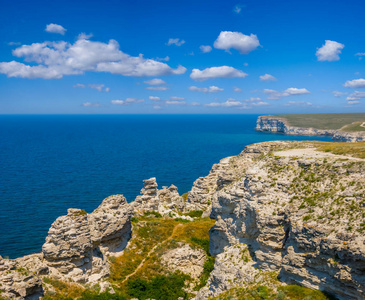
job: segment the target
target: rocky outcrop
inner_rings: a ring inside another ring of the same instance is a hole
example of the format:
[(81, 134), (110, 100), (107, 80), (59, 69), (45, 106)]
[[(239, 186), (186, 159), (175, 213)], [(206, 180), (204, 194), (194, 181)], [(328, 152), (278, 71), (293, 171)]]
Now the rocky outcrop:
[[(216, 223), (210, 232), (210, 253), (218, 257), (231, 252), (231, 247), (246, 244), (257, 267), (264, 271), (279, 271), (281, 280), (288, 283), (296, 283), (307, 287), (324, 290), (341, 299), (363, 299), (365, 295), (365, 242), (363, 216), (365, 209), (364, 199), (365, 191), (365, 160), (339, 157), (335, 155), (310, 149), (296, 149), (275, 152), (274, 150), (297, 147), (308, 148), (309, 144), (278, 142), (271, 142), (248, 146), (236, 159), (255, 156), (247, 166), (244, 176), (213, 194), (213, 204), (211, 217), (216, 219)], [(206, 289), (212, 292), (219, 292), (229, 287), (225, 283), (229, 275), (224, 268), (230, 268), (230, 263), (226, 267), (216, 265)], [(225, 277), (219, 279), (216, 274)], [(232, 264), (233, 269), (238, 264)]]
[(56, 278), (69, 280), (82, 283), (91, 282), (96, 282), (109, 275), (109, 268), (107, 257), (111, 255), (115, 255), (124, 249), (131, 235), (131, 226), (130, 219), (133, 211), (122, 195), (116, 195), (106, 198), (98, 208), (93, 212), (89, 214), (79, 209), (69, 209), (67, 215), (57, 218), (49, 230), (45, 243), (42, 248), (42, 252), (44, 256), (45, 263), (49, 267), (50, 275)]
[(171, 271), (174, 272), (179, 271), (185, 274), (188, 274), (192, 278), (197, 279), (202, 275), (204, 267), (204, 263), (206, 262), (207, 256), (204, 250), (197, 248), (193, 249), (189, 244), (178, 245), (179, 247), (168, 251), (161, 256), (162, 263)]
[(365, 141), (365, 132), (346, 132), (339, 130), (327, 130), (311, 128), (302, 128), (298, 127), (290, 126), (287, 121), (283, 118), (272, 116), (261, 116), (257, 118), (256, 128), (254, 128), (258, 131), (268, 132), (275, 133), (280, 133), (290, 135), (316, 136), (332, 136), (334, 142), (356, 142)]
[(40, 298), (43, 294), (42, 281), (37, 275), (39, 274), (32, 273), (25, 269), (18, 261), (14, 260), (4, 259), (0, 255), (0, 288), (1, 294), (0, 296), (9, 299), (24, 299), (35, 300)]
[(179, 213), (183, 211), (185, 206), (183, 197), (179, 195), (177, 187), (174, 184), (169, 187), (164, 187), (160, 190), (157, 189), (158, 185), (157, 186), (156, 178), (151, 178), (143, 181), (144, 183), (144, 187), (141, 191), (141, 195), (137, 196), (134, 202), (131, 203), (135, 214), (143, 214), (146, 212), (157, 212), (164, 216), (168, 216), (173, 218), (176, 217), (191, 219), (191, 218), (184, 216), (180, 216)]

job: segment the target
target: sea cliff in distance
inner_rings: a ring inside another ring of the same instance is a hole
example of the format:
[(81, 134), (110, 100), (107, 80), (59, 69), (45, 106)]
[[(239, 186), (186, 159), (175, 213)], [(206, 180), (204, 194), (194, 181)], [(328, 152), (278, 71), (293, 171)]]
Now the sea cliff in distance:
[(175, 185), (159, 189), (155, 177), (145, 180), (141, 195), (129, 204), (121, 194), (107, 197), (90, 215), (81, 209), (70, 208), (67, 215), (57, 218), (51, 227), (41, 252), (13, 260), (0, 258), (0, 298), (11, 299), (134, 299), (329, 299), (365, 299), (365, 222), (365, 142), (353, 143), (331, 143), (311, 141), (277, 141), (249, 145), (239, 155), (225, 158), (213, 166), (208, 176), (197, 179), (189, 193), (180, 195)]
[(336, 113), (332, 114), (304, 114), (282, 115), (270, 115), (258, 117), (257, 121), (256, 130), (265, 132), (280, 133), (291, 135), (320, 136), (332, 136), (334, 142), (356, 142), (365, 141), (365, 113)]

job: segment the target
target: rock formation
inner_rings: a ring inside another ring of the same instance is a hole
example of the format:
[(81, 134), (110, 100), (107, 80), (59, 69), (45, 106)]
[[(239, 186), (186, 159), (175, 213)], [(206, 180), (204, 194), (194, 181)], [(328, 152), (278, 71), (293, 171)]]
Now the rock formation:
[[(365, 160), (342, 157), (312, 149), (293, 149), (285, 151), (274, 151), (293, 147), (293, 143), (279, 142), (271, 142), (248, 146), (237, 158), (252, 157), (252, 162), (247, 168), (243, 177), (213, 194), (213, 204), (211, 216), (217, 220), (210, 232), (210, 253), (218, 257), (225, 253), (229, 254), (233, 246), (246, 244), (257, 265), (263, 271), (279, 270), (281, 280), (288, 283), (295, 283), (312, 288), (324, 290), (341, 299), (365, 299), (365, 242), (363, 217), (365, 212), (364, 198), (365, 194)], [(226, 280), (217, 278), (217, 274), (226, 274), (226, 265), (216, 264), (207, 288), (211, 294), (222, 290), (227, 285), (221, 284)], [(233, 261), (231, 265), (233, 269), (241, 266)]]
[(334, 142), (356, 142), (365, 141), (365, 132), (346, 132), (339, 130), (327, 130), (311, 128), (302, 128), (298, 127), (290, 126), (286, 120), (282, 118), (273, 116), (261, 116), (257, 118), (256, 130), (259, 131), (276, 133), (280, 133), (290, 135), (318, 136), (332, 136)]
[(131, 235), (131, 226), (130, 219), (132, 214), (132, 210), (122, 195), (115, 195), (106, 198), (98, 208), (93, 212), (89, 214), (79, 209), (69, 209), (67, 215), (57, 218), (50, 228), (46, 241), (42, 248), (45, 262), (50, 269), (50, 275), (57, 278), (65, 279), (83, 283), (88, 282), (96, 282), (109, 275), (109, 270), (107, 257), (111, 255), (115, 255), (124, 249)]

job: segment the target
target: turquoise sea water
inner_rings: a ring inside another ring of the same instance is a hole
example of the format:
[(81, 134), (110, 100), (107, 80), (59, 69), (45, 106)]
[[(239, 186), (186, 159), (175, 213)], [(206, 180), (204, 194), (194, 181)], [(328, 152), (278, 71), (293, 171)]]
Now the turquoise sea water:
[(257, 115), (40, 115), (4, 116), (0, 117), (0, 192), (0, 255), (12, 258), (35, 252), (39, 252), (52, 222), (59, 216), (67, 214), (67, 208), (81, 208), (91, 213), (104, 198), (112, 194), (124, 194), (130, 202), (139, 194), (144, 179), (156, 176), (159, 187), (175, 184), (181, 194), (190, 190), (194, 180), (201, 176), (206, 176), (214, 163), (227, 156), (239, 154), (247, 144), (272, 140), (321, 140), (330, 141), (329, 137), (300, 137), (260, 133), (254, 130)]

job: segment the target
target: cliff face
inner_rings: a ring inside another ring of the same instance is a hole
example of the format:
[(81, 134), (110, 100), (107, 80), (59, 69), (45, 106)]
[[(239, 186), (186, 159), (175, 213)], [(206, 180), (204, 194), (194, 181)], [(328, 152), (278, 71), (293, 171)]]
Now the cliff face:
[(356, 142), (365, 141), (365, 132), (357, 132), (351, 133), (338, 130), (324, 130), (312, 128), (302, 128), (298, 127), (290, 126), (286, 120), (278, 117), (261, 116), (257, 118), (256, 128), (254, 128), (258, 131), (277, 133), (281, 133), (289, 135), (294, 135), (317, 136), (333, 136), (333, 141), (338, 142)]
[[(225, 256), (230, 257), (234, 247), (246, 245), (255, 263), (231, 260), (229, 268), (230, 272), (225, 271), (228, 266), (224, 264), (217, 264), (206, 287), (199, 292), (198, 299), (204, 299), (217, 294), (230, 287), (242, 285), (242, 278), (254, 278), (255, 270), (252, 265), (266, 272), (277, 270), (281, 280), (287, 283), (295, 283), (309, 287), (324, 290), (341, 299), (365, 299), (365, 241), (363, 220), (365, 209), (365, 160), (345, 157), (317, 151), (299, 143), (296, 147), (307, 147), (303, 149), (291, 149), (294, 143), (276, 142), (269, 142), (246, 147), (245, 151), (235, 158), (239, 161), (250, 157), (252, 161), (247, 167), (241, 178), (231, 184), (224, 187), (213, 195), (213, 204), (211, 217), (216, 219), (216, 223), (210, 232), (210, 252), (220, 260)], [(232, 272), (237, 275), (230, 279)], [(247, 285), (249, 279), (244, 279)]]
[[(240, 155), (223, 159), (213, 167), (209, 174), (196, 180), (186, 199), (178, 194), (177, 188), (173, 185), (158, 190), (155, 177), (145, 180), (141, 195), (129, 204), (121, 194), (107, 197), (96, 210), (89, 214), (79, 209), (69, 209), (67, 215), (57, 218), (50, 229), (41, 253), (12, 260), (0, 258), (0, 283), (1, 297), (12, 299), (39, 299), (45, 289), (51, 288), (44, 278), (49, 278), (91, 286), (98, 284), (102, 291), (109, 289), (113, 292), (112, 285), (107, 281), (110, 275), (111, 257), (127, 265), (136, 258), (136, 270), (118, 271), (124, 283), (152, 256), (171, 272), (181, 271), (195, 280), (187, 289), (199, 299), (213, 297), (237, 287), (247, 287), (258, 283), (275, 288), (286, 283), (294, 283), (308, 287), (323, 290), (341, 299), (365, 299), (365, 159), (339, 155), (317, 150), (324, 143), (316, 142), (267, 142), (248, 146)], [(181, 239), (181, 234), (185, 229), (187, 235), (198, 234), (198, 221), (187, 214), (195, 210), (201, 210), (205, 216), (209, 216), (217, 221), (210, 230), (209, 253), (215, 257), (215, 264), (206, 285), (197, 292), (193, 290), (205, 270), (208, 254), (187, 238)], [(142, 221), (134, 224), (135, 237), (131, 239), (132, 231), (131, 216)], [(169, 229), (165, 232), (160, 228), (162, 223)], [(277, 275), (283, 283), (273, 280)], [(151, 237), (145, 233), (157, 231)], [(148, 223), (148, 216), (152, 216), (152, 223)], [(162, 253), (161, 246), (167, 248)], [(161, 219), (153, 221), (155, 216)], [(152, 269), (157, 270), (155, 264)]]

